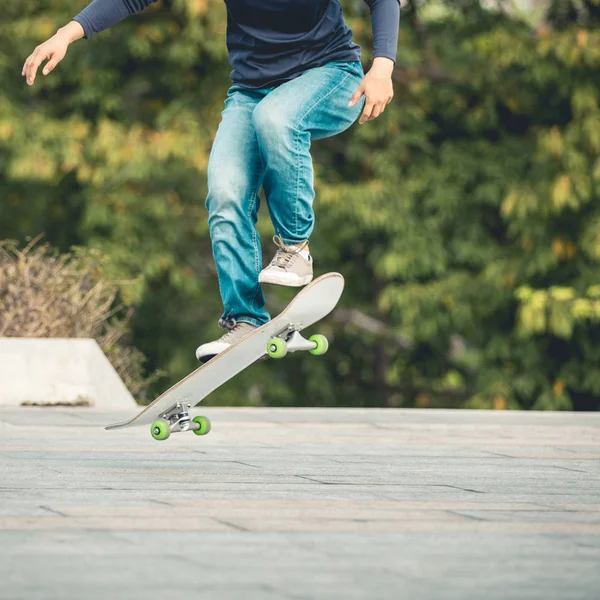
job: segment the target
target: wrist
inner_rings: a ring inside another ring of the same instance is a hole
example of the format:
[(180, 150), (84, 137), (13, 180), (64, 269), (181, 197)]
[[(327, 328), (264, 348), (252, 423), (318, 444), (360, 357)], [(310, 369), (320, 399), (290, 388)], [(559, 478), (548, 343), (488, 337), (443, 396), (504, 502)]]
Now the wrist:
[(391, 76), (394, 68), (395, 64), (393, 60), (387, 57), (384, 57), (375, 57), (373, 60), (372, 68), (375, 68), (379, 72), (381, 72)]
[(82, 26), (76, 21), (71, 21), (66, 25), (58, 30), (55, 35), (59, 36), (64, 37), (67, 41), (70, 44), (84, 37), (85, 33)]

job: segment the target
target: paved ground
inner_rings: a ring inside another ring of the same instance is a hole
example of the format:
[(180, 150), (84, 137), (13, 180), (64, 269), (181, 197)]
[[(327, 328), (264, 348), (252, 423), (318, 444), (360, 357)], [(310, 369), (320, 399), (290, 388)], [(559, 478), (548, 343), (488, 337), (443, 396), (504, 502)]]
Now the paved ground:
[(80, 410), (31, 409), (0, 410), (0, 599), (5, 600), (73, 600), (157, 598), (163, 596), (217, 600), (412, 599), (600, 599), (600, 414), (550, 414), (449, 411), (276, 410), (204, 408), (213, 421), (213, 432), (202, 439), (190, 433), (175, 435), (165, 442), (154, 442), (146, 428), (106, 433), (100, 426), (128, 416)]

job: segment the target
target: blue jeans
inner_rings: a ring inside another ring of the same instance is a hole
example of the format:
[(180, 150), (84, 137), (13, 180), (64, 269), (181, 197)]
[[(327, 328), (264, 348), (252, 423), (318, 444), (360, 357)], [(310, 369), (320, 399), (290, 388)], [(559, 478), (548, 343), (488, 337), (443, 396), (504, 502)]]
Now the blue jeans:
[(259, 191), (262, 185), (275, 232), (288, 245), (308, 240), (314, 226), (313, 202), (314, 198), (313, 167), (310, 152), (311, 140), (329, 137), (346, 130), (360, 115), (364, 100), (349, 108), (348, 103), (364, 76), (360, 62), (333, 62), (321, 67), (310, 69), (297, 78), (272, 88), (252, 89), (235, 84), (229, 89), (222, 117), (211, 152), (208, 167), (208, 193), (206, 204), (209, 215), (208, 223), (224, 309), (222, 319), (244, 321), (258, 326), (268, 322), (269, 318), (258, 276), (262, 268), (262, 253), (256, 224), (260, 202)]

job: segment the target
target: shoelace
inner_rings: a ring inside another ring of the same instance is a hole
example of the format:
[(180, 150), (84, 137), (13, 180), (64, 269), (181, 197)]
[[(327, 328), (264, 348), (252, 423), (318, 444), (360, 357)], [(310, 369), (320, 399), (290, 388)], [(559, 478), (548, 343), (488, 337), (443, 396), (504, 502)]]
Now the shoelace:
[(227, 339), (233, 335), (234, 331), (239, 325), (235, 319), (232, 318), (228, 319), (219, 319), (218, 324), (220, 327), (226, 330), (226, 332), (221, 339)]
[(300, 253), (301, 249), (293, 249), (286, 246), (280, 236), (275, 235), (273, 238), (274, 243), (278, 248), (277, 252), (270, 265), (286, 269), (288, 265), (290, 267)]

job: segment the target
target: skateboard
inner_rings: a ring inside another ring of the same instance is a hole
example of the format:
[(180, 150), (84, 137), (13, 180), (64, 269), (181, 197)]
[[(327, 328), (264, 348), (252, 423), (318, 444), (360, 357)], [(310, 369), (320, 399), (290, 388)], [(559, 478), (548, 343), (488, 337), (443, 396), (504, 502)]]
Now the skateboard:
[(172, 433), (192, 431), (197, 435), (206, 435), (212, 426), (208, 418), (202, 416), (190, 417), (190, 410), (215, 390), (256, 361), (267, 356), (276, 359), (284, 358), (288, 352), (307, 351), (314, 355), (323, 355), (328, 349), (328, 338), (318, 333), (307, 339), (300, 334), (302, 330), (327, 316), (336, 306), (343, 292), (344, 280), (339, 273), (329, 273), (319, 277), (302, 289), (279, 315), (247, 335), (185, 377), (157, 398), (136, 416), (130, 420), (106, 426), (108, 431), (150, 424), (151, 435), (157, 440), (166, 440)]

